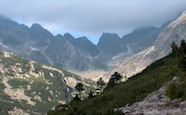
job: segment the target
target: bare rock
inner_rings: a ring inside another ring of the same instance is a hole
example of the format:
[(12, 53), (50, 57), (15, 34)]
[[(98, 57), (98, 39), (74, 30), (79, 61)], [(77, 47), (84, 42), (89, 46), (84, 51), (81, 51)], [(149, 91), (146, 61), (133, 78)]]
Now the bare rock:
[(143, 101), (134, 103), (134, 104), (130, 106), (126, 105), (127, 106), (117, 109), (121, 111), (126, 115), (186, 115), (186, 101), (182, 101), (181, 99), (176, 99), (171, 101), (168, 97), (165, 96), (165, 92), (167, 88), (167, 86), (171, 83), (169, 82), (165, 84), (158, 90), (153, 92), (146, 97)]

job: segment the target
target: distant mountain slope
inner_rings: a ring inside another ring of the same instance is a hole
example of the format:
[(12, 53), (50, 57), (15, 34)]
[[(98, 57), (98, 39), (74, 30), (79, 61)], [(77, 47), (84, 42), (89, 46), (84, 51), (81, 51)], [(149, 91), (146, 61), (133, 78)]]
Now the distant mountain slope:
[(97, 47), (98, 47), (100, 51), (110, 53), (110, 54), (115, 53), (112, 55), (122, 52), (123, 46), (121, 42), (121, 39), (117, 34), (103, 33), (101, 37), (100, 36), (100, 41), (98, 42)]
[(107, 33), (103, 33), (101, 37), (100, 38), (99, 42), (98, 42), (97, 46), (100, 51), (101, 52), (97, 58), (98, 61), (99, 59), (99, 61), (107, 63), (108, 62), (113, 58), (111, 57), (118, 55), (123, 52), (124, 48), (125, 47), (127, 46), (122, 45), (121, 38), (116, 34)]
[(152, 46), (142, 51), (137, 54), (130, 57), (126, 59), (121, 60), (118, 64), (115, 65), (115, 69), (114, 70), (120, 71), (120, 72), (129, 76), (136, 74), (144, 69), (150, 64), (154, 61), (159, 59), (169, 54), (171, 50), (170, 49), (171, 45), (173, 41), (179, 44), (182, 39), (185, 39), (186, 41), (186, 32), (185, 34), (186, 26), (186, 12), (183, 12), (178, 18), (168, 24), (159, 35), (155, 42), (154, 42)]
[(65, 34), (64, 36), (59, 35), (57, 36), (53, 36), (48, 30), (44, 29), (41, 25), (37, 24), (33, 24), (30, 28), (24, 25), (20, 25), (10, 19), (6, 18), (7, 17), (0, 16), (0, 50), (13, 52), (14, 53), (23, 57), (27, 59), (36, 61), (42, 63), (52, 64), (62, 68), (79, 71), (85, 71), (91, 69), (104, 69), (105, 65), (101, 62), (96, 61), (94, 57), (98, 55), (100, 53), (96, 46), (85, 37), (77, 38), (78, 39), (72, 38), (74, 37), (69, 34)]
[(162, 30), (163, 28), (164, 30), (164, 26), (163, 26), (159, 28), (152, 26), (148, 26), (150, 27), (144, 27), (135, 29), (133, 32), (122, 37), (122, 40), (123, 44), (126, 44), (126, 47), (128, 45), (132, 51), (133, 53), (137, 53), (152, 45), (158, 36), (159, 34)]
[(60, 69), (54, 67), (41, 64), (31, 61), (27, 61), (19, 57), (7, 52), (1, 52), (0, 55), (0, 85), (1, 89), (0, 96), (0, 113), (3, 114), (27, 114), (25, 113), (34, 114), (43, 114), (54, 107), (59, 104), (69, 102), (72, 98), (73, 88), (75, 87), (76, 83), (80, 82), (86, 85), (88, 84), (87, 88), (88, 87), (91, 87), (92, 82), (89, 80), (80, 78), (80, 77), (70, 73), (64, 70), (60, 70)]
[(100, 62), (97, 62), (94, 57), (94, 56), (98, 54), (99, 52), (93, 44), (85, 38), (73, 39), (67, 39), (63, 36), (57, 35), (59, 36), (54, 37), (44, 52), (45, 55), (50, 59), (52, 64), (57, 66), (60, 67), (71, 70), (85, 71), (91, 69), (95, 69), (93, 70), (100, 69), (104, 69), (105, 65)]
[(101, 52), (98, 58), (98, 60), (105, 62), (106, 62), (109, 64), (114, 64), (118, 62), (121, 62), (119, 61), (125, 59), (128, 57), (132, 56), (136, 54), (153, 45), (158, 36), (167, 25), (166, 23), (159, 28), (151, 26), (147, 27), (143, 27), (135, 29), (134, 31), (126, 35), (121, 38), (116, 34), (113, 34), (105, 33), (101, 36), (97, 46)]

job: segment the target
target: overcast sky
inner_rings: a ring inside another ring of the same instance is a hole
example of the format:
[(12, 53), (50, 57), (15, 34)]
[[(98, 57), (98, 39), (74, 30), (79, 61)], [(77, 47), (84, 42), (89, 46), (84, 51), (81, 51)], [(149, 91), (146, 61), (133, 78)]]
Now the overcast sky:
[(42, 26), (50, 31), (55, 35), (59, 33), (63, 35), (63, 34), (67, 32), (71, 33), (74, 37), (86, 36), (92, 41), (96, 44), (99, 38), (103, 32), (118, 33), (121, 37), (125, 34), (133, 30), (134, 28), (142, 26), (149, 25), (159, 26), (166, 22), (175, 18), (184, 10), (186, 9), (186, 0), (0, 0), (0, 14), (4, 15), (12, 19), (18, 21), (16, 22), (25, 24), (30, 27), (34, 23), (38, 23), (42, 25)]

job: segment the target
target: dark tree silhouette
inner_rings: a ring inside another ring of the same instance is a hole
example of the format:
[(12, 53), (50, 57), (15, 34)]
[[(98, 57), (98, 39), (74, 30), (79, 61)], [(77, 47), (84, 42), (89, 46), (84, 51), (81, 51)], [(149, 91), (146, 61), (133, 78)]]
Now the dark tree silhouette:
[(115, 72), (113, 76), (114, 76), (115, 82), (115, 83), (119, 84), (121, 82), (122, 76), (117, 72)]
[(80, 83), (78, 83), (75, 87), (75, 89), (79, 92), (79, 96), (81, 99), (81, 92), (86, 89), (83, 88), (83, 85)]
[(117, 72), (116, 72), (112, 75), (111, 76), (108, 83), (107, 88), (110, 88), (115, 86), (115, 85), (120, 83), (122, 78), (122, 76)]
[(77, 93), (76, 95), (72, 101), (80, 101), (81, 100), (78, 95)]
[(176, 45), (174, 41), (171, 45), (172, 50), (172, 54), (175, 56), (178, 56), (179, 54), (179, 49), (177, 45)]
[(102, 89), (105, 84), (105, 83), (102, 79), (101, 77), (97, 82), (98, 89), (102, 90)]
[(94, 97), (92, 89), (89, 93), (88, 97), (89, 99)]

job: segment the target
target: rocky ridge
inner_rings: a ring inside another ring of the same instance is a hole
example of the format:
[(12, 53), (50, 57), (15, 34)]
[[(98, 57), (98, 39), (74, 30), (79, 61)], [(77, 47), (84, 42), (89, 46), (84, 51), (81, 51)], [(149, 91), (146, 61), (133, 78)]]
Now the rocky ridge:
[(180, 99), (170, 100), (167, 96), (166, 98), (165, 93), (167, 89), (167, 88), (172, 81), (166, 83), (158, 90), (153, 92), (147, 96), (144, 100), (140, 102), (136, 102), (133, 104), (129, 106), (130, 105), (127, 105), (124, 107), (118, 109), (114, 109), (117, 110), (122, 111), (123, 114), (128, 115), (162, 115), (185, 115), (186, 111), (186, 101), (184, 101)]

